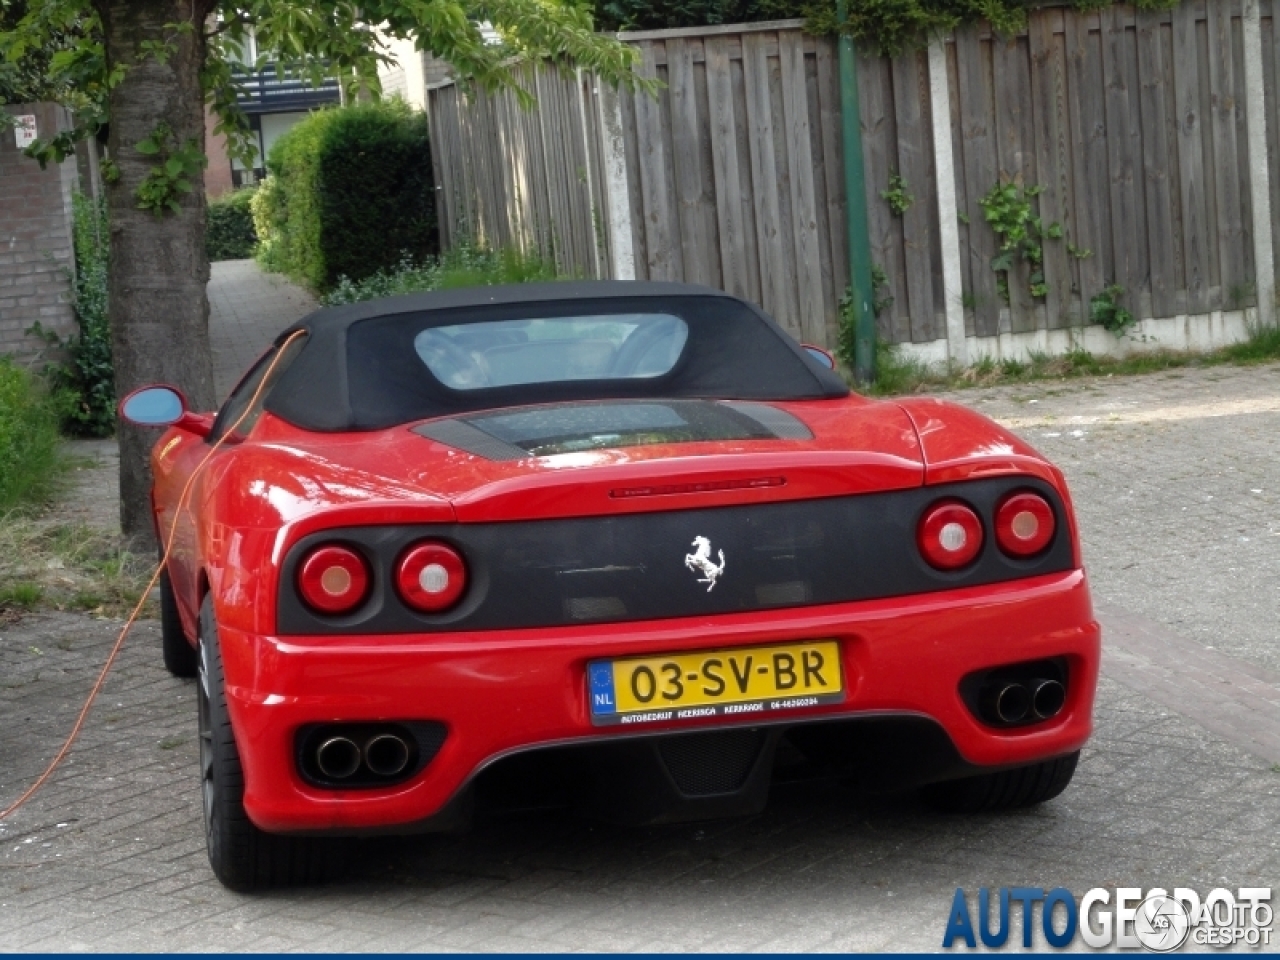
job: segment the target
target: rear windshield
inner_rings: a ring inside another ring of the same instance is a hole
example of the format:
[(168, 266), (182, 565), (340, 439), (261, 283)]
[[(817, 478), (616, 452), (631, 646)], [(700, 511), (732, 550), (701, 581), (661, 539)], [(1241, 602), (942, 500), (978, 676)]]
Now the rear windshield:
[(418, 421), (541, 404), (586, 401), (695, 399), (749, 401), (803, 400), (847, 396), (848, 390), (839, 375), (814, 361), (774, 323), (749, 304), (726, 296), (642, 283), (568, 282), (517, 287), (437, 292), (343, 306), (319, 312), (302, 325), (311, 332), (306, 347), (271, 392), (266, 409), (303, 429), (327, 431), (370, 430)]
[(412, 342), (420, 360), (439, 381), (451, 389), (462, 391), (508, 386), (582, 380), (627, 380), (660, 377), (674, 369), (688, 341), (688, 328), (683, 319), (665, 312), (499, 320), (432, 327), (421, 331)]

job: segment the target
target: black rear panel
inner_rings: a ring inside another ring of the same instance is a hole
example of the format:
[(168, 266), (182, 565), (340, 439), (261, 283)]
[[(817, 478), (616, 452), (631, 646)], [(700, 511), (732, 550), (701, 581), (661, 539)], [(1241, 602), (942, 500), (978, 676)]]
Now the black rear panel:
[[(935, 487), (816, 500), (614, 516), (503, 523), (344, 528), (305, 537), (288, 552), (280, 581), (278, 629), (281, 634), (376, 634), (504, 629), (711, 615), (899, 596), (1004, 581), (1071, 569), (1072, 552), (1062, 504), (1050, 486), (1032, 478), (1008, 477)], [(469, 588), (457, 608), (437, 616), (416, 613), (400, 602), (391, 583), (394, 560), (411, 544), (426, 537), (448, 541), (465, 554), (470, 576)], [(298, 598), (295, 578), (299, 561), (314, 545), (338, 541), (363, 552), (373, 570), (374, 587), (366, 604), (352, 615), (329, 617), (313, 614)], [(986, 528), (982, 554), (969, 568), (947, 574), (933, 569), (919, 555), (915, 537), (918, 520), (929, 505), (945, 497), (961, 498), (977, 510)], [(1046, 552), (1028, 560), (1008, 559), (995, 545), (992, 519), (997, 501), (1018, 488), (1039, 491), (1054, 507), (1058, 531)], [(705, 559), (718, 572), (709, 578), (698, 559), (697, 537), (708, 541)]]

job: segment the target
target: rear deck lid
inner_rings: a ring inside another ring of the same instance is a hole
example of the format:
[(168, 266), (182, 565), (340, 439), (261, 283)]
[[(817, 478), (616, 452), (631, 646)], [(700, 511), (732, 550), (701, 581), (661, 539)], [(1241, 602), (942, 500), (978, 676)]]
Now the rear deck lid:
[(416, 441), (429, 443), (414, 482), (453, 501), (460, 521), (505, 520), (686, 509), (760, 501), (795, 500), (915, 487), (923, 483), (923, 462), (912, 421), (895, 405), (852, 399), (787, 404), (676, 399), (579, 402), (483, 412), (426, 422), (413, 428)]

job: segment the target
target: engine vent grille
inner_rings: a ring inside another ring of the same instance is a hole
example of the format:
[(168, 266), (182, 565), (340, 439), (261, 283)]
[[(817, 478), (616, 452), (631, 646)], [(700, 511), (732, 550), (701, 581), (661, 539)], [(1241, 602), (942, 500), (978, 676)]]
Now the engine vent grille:
[(766, 734), (759, 730), (737, 730), (661, 738), (656, 745), (664, 764), (681, 793), (689, 797), (706, 796), (736, 792), (744, 786), (763, 748)]

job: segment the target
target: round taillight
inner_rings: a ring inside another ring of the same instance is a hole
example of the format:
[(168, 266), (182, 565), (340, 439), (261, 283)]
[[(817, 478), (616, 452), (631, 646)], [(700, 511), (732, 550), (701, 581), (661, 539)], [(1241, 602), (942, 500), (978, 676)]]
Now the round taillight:
[(917, 542), (921, 553), (929, 564), (938, 569), (953, 570), (967, 565), (977, 557), (983, 545), (983, 528), (978, 516), (972, 508), (960, 501), (948, 500), (933, 504), (923, 516), (917, 529)]
[(406, 551), (397, 565), (396, 582), (399, 595), (406, 604), (417, 610), (430, 613), (442, 612), (453, 606), (464, 593), (467, 582), (466, 566), (460, 553), (449, 545), (436, 541), (426, 541), (413, 546)]
[(1030, 557), (1044, 550), (1053, 538), (1056, 527), (1056, 520), (1050, 504), (1040, 495), (1028, 492), (1020, 492), (1008, 497), (998, 508), (996, 514), (996, 539), (1002, 550), (1006, 553), (1016, 557)]
[(369, 574), (365, 561), (358, 553), (347, 547), (335, 545), (325, 545), (312, 550), (301, 563), (298, 574), (298, 587), (302, 599), (316, 611), (327, 614), (339, 614), (352, 611), (364, 601), (369, 587)]

